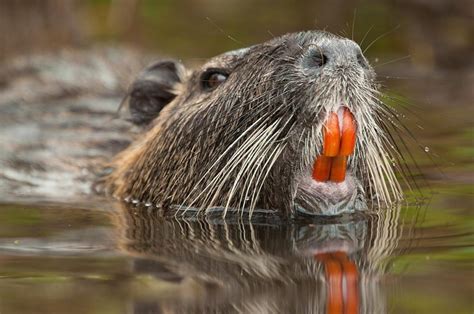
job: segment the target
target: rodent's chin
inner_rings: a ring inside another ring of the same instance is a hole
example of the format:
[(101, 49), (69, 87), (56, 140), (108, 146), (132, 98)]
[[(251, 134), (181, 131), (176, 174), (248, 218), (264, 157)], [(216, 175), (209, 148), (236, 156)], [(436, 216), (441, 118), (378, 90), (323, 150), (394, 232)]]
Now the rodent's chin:
[(296, 207), (296, 211), (302, 213), (311, 215), (332, 216), (340, 215), (346, 213), (350, 213), (367, 209), (364, 193), (360, 182), (352, 173), (348, 173), (344, 181), (340, 183), (330, 182), (317, 182), (310, 176), (301, 176), (298, 180), (298, 184), (297, 193), (295, 201)]

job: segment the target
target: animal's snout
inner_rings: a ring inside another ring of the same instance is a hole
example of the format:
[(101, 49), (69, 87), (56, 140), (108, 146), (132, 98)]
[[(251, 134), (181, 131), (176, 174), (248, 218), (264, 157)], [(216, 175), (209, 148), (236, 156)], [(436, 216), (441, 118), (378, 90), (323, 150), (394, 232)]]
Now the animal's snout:
[(369, 67), (367, 60), (365, 59), (359, 46), (353, 41), (345, 39), (326, 41), (319, 43), (309, 44), (303, 58), (303, 66), (305, 70), (314, 71), (319, 71), (325, 69), (330, 69), (347, 68), (347, 67), (368, 69)]

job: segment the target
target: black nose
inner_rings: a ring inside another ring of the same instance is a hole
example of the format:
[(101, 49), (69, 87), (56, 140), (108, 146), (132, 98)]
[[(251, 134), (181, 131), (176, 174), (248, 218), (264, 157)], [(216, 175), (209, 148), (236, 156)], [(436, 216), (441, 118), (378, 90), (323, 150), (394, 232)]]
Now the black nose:
[(337, 40), (333, 40), (317, 44), (309, 44), (303, 60), (303, 66), (308, 69), (320, 69), (330, 67), (338, 68), (353, 67), (361, 67), (367, 69), (369, 66), (367, 61), (363, 55), (359, 46), (352, 41), (344, 39)]

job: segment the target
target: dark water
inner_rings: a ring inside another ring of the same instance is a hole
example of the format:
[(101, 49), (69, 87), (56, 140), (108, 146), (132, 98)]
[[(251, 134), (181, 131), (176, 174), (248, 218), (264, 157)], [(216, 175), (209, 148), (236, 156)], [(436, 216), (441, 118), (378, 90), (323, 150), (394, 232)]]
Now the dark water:
[[(213, 217), (197, 220), (191, 217), (165, 217), (142, 208), (125, 208), (124, 204), (83, 196), (73, 197), (72, 189), (83, 190), (88, 186), (65, 177), (63, 181), (34, 190), (19, 177), (14, 185), (3, 184), (8, 173), (0, 171), (0, 313), (474, 313), (473, 188), (473, 67), (470, 55), (473, 37), (466, 26), (472, 23), (466, 1), (458, 1), (456, 5), (434, 0), (431, 6), (422, 1), (338, 2), (337, 10), (321, 1), (296, 1), (294, 6), (277, 0), (271, 12), (267, 3), (235, 2), (218, 14), (211, 1), (198, 9), (194, 1), (152, 3), (145, 1), (123, 36), (148, 47), (167, 46), (163, 50), (187, 58), (192, 63), (219, 52), (266, 39), (272, 35), (303, 28), (323, 28), (325, 23), (332, 31), (345, 30), (347, 35), (352, 26), (337, 27), (352, 20), (355, 7), (359, 10), (356, 37), (360, 40), (370, 25), (376, 25), (365, 45), (399, 22), (403, 24), (401, 30), (381, 39), (367, 53), (393, 105), (405, 109), (404, 122), (418, 140), (407, 141), (414, 158), (410, 159), (419, 187), (413, 191), (407, 191), (408, 201), (393, 208), (364, 215), (328, 221), (302, 219), (286, 221), (260, 213), (251, 222)], [(36, 104), (30, 116), (23, 115), (21, 108), (31, 106), (31, 102), (5, 104), (0, 96), (0, 141), (17, 136), (18, 145), (38, 134), (38, 141), (57, 132), (58, 127), (68, 128), (62, 134), (63, 139), (74, 139), (83, 122), (94, 123), (97, 132), (123, 146), (101, 123), (98, 112), (92, 117), (87, 109), (76, 126), (62, 125), (62, 108), (78, 108), (59, 97), (52, 103)], [(96, 38), (103, 36), (106, 1), (88, 1)], [(25, 120), (35, 121), (40, 114), (55, 122), (54, 128), (39, 133), (35, 131), (39, 124), (24, 124)], [(60, 162), (51, 150), (57, 144), (53, 141), (44, 146), (50, 165), (61, 165), (63, 175), (71, 166)], [(114, 110), (121, 99), (114, 96), (93, 109), (104, 114)], [(94, 152), (80, 150), (72, 143), (63, 149), (64, 153), (95, 158)], [(40, 178), (45, 182), (58, 175), (41, 165), (44, 174)], [(24, 161), (38, 158), (24, 149)], [(96, 103), (96, 98), (80, 99), (85, 104)], [(59, 193), (64, 198), (52, 201), (50, 195)], [(114, 130), (121, 132), (122, 125), (115, 120)]]
[(131, 209), (115, 203), (114, 210), (80, 208), (57, 204), (33, 205), (3, 204), (0, 209), (0, 309), (2, 313), (325, 313), (362, 313), (470, 313), (472, 308), (472, 222), (461, 205), (463, 201), (470, 202), (469, 197), (458, 191), (450, 190), (435, 195), (429, 203), (393, 208), (382, 213), (329, 221), (270, 221), (262, 214), (256, 215), (252, 223), (213, 218), (205, 219), (162, 217), (145, 209)]

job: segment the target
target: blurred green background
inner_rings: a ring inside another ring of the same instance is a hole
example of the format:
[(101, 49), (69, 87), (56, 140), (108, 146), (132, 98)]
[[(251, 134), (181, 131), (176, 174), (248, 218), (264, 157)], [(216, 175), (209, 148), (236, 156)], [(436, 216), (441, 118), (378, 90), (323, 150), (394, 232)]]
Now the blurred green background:
[(399, 57), (405, 57), (409, 54), (414, 65), (421, 69), (429, 70), (435, 67), (450, 68), (462, 68), (472, 50), (474, 1), (466, 0), (365, 0), (296, 0), (292, 1), (278, 0), (84, 0), (12, 0), (0, 2), (0, 53), (0, 59), (19, 54), (27, 54), (57, 49), (63, 47), (83, 47), (95, 43), (125, 43), (164, 55), (169, 55), (191, 61), (209, 57), (225, 51), (253, 44), (289, 32), (310, 29), (324, 29), (357, 40), (364, 48), (384, 33), (389, 32), (369, 48), (368, 57), (390, 60)]

